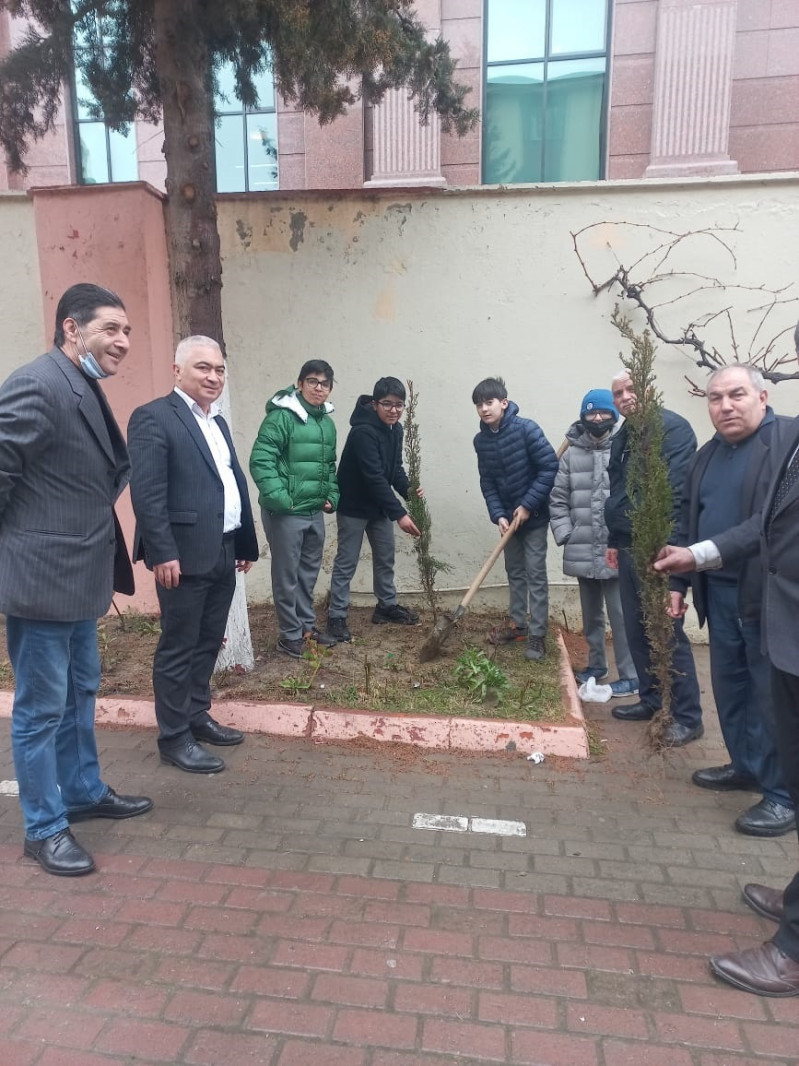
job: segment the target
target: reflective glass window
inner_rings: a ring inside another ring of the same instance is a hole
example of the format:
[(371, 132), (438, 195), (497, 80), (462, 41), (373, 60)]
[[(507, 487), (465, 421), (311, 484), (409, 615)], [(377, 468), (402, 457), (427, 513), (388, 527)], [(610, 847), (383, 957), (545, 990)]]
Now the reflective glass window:
[(607, 0), (552, 0), (551, 47), (549, 52), (553, 55), (572, 54), (588, 52), (604, 52), (606, 47), (607, 21)]
[(487, 23), (487, 62), (542, 58), (545, 51), (546, 12), (546, 0), (489, 0)]
[(607, 81), (607, 0), (494, 0), (486, 0), (487, 40), (483, 120), (483, 182), (506, 183), (595, 180), (603, 176), (603, 146)]
[(239, 114), (217, 117), (215, 131), (217, 192), (233, 192), (245, 190), (247, 181), (245, 158), (245, 146), (243, 116)]
[[(82, 61), (88, 54), (90, 38), (77, 27), (73, 40), (74, 54), (73, 72), (74, 76), (73, 113), (76, 126), (76, 144), (77, 166), (80, 182), (85, 184), (132, 181), (138, 180), (137, 144), (134, 127), (130, 124), (122, 131), (115, 131), (103, 121), (101, 116), (91, 113), (91, 105), (97, 102), (86, 81), (82, 68)], [(99, 44), (103, 47), (102, 21), (97, 21), (96, 26)]]
[(277, 120), (275, 104), (274, 82), (270, 70), (258, 75), (254, 79), (258, 100), (258, 107), (245, 109), (237, 93), (233, 65), (225, 62), (216, 70), (217, 94), (215, 99), (217, 188), (218, 192), (261, 191), (278, 188)]

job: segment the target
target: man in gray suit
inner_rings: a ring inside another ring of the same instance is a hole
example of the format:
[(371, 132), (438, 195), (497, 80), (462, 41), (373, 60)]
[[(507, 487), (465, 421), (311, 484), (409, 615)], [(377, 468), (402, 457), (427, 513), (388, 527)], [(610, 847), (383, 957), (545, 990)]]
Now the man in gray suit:
[(53, 350), (15, 371), (0, 388), (0, 611), (6, 614), (7, 646), (16, 681), (12, 723), (12, 748), (25, 827), (24, 851), (49, 873), (73, 877), (93, 871), (93, 858), (72, 836), (68, 823), (94, 818), (125, 818), (141, 814), (153, 806), (150, 798), (118, 795), (101, 780), (94, 727), (95, 698), (101, 680), (96, 621), (109, 609), (114, 590), (132, 594), (133, 576), (112, 506), (129, 478), (129, 460), (122, 435), (97, 381), (115, 374), (128, 351), (130, 329), (122, 300), (112, 291), (90, 284), (78, 284), (65, 291), (57, 307)]
[(238, 570), (246, 574), (259, 553), (247, 488), (227, 424), (221, 416), (218, 402), (225, 382), (225, 362), (217, 342), (202, 336), (192, 336), (178, 343), (174, 361), (175, 388), (171, 394), (137, 408), (131, 416), (128, 434), (132, 465), (131, 496), (137, 520), (134, 559), (142, 559), (154, 573), (161, 612), (161, 635), (154, 658), (153, 681), (161, 760), (190, 773), (215, 773), (224, 769), (224, 761), (206, 750), (200, 742), (224, 746), (242, 743), (243, 733), (221, 725), (209, 715), (211, 704), (210, 680), (224, 635)]

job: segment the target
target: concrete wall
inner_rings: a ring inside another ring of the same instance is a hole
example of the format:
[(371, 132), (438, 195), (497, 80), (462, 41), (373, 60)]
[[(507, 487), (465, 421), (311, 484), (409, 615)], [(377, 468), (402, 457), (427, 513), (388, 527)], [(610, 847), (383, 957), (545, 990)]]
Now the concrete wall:
[(4, 343), (0, 349), (0, 376), (4, 379), (13, 367), (31, 357), (32, 352), (40, 353), (44, 348), (46, 336), (41, 311), (39, 263), (34, 216), (30, 199), (23, 193), (0, 193), (0, 244), (3, 250), (2, 284), (0, 284), (0, 304), (5, 333)]
[[(490, 374), (502, 374), (523, 414), (536, 418), (557, 447), (587, 388), (607, 385), (619, 366), (620, 339), (609, 321), (613, 299), (592, 296), (573, 251), (570, 231), (599, 221), (608, 223), (590, 236), (589, 260), (602, 279), (615, 270), (608, 240), (628, 262), (653, 243), (650, 231), (620, 225), (625, 222), (684, 231), (716, 225), (740, 228), (725, 237), (737, 257), (737, 272), (728, 252), (715, 241), (699, 237), (674, 264), (681, 269), (716, 275), (745, 286), (789, 284), (794, 278), (799, 216), (795, 209), (799, 182), (794, 179), (732, 179), (659, 185), (623, 183), (498, 192), (494, 190), (387, 196), (303, 194), (219, 198), (219, 219), (224, 259), (224, 312), (238, 447), (246, 455), (270, 393), (292, 381), (305, 358), (324, 355), (336, 370), (335, 418), (342, 444), (355, 398), (384, 373), (412, 379), (419, 390), (425, 466), (424, 482), (435, 523), (437, 551), (455, 566), (444, 582), (457, 590), (467, 585), (494, 543), (496, 532), (488, 521), (478, 483), (472, 441), (478, 422), (469, 398), (475, 382)], [(711, 435), (703, 401), (690, 397), (683, 375), (703, 376), (679, 350), (662, 348), (658, 369), (667, 405), (690, 417), (701, 441)], [(671, 327), (730, 302), (735, 307), (740, 350), (744, 353), (761, 315), (744, 312), (764, 302), (761, 295), (742, 289), (695, 299), (683, 318), (664, 309), (662, 322)], [(398, 585), (404, 591), (418, 588), (410, 540), (399, 534)], [(786, 383), (776, 393), (776, 407), (787, 414), (799, 411), (799, 383)], [(251, 595), (259, 598), (266, 592), (267, 566), (258, 566), (250, 576)], [(796, 322), (797, 308), (782, 308), (769, 335)], [(550, 578), (555, 585), (564, 581), (558, 551), (550, 552)], [(371, 580), (367, 563), (360, 565), (354, 588), (367, 591)], [(709, 336), (730, 357), (729, 338), (720, 328)], [(332, 519), (325, 564), (329, 570), (336, 544)], [(487, 584), (499, 584), (505, 576), (500, 565)], [(780, 351), (793, 350), (787, 336)]]
[[(619, 365), (620, 338), (608, 320), (614, 303), (606, 294), (594, 299), (573, 251), (570, 232), (598, 222), (583, 244), (589, 268), (602, 280), (616, 269), (612, 249), (628, 263), (653, 246), (652, 226), (682, 232), (713, 226), (736, 227), (723, 235), (729, 247), (701, 235), (685, 245), (672, 266), (741, 286), (693, 298), (682, 313), (664, 306), (661, 322), (670, 331), (705, 312), (732, 305), (741, 357), (745, 357), (766, 299), (757, 287), (789, 285), (795, 277), (795, 249), (799, 245), (798, 176), (765, 179), (736, 178), (676, 183), (609, 183), (525, 189), (390, 194), (272, 194), (219, 197), (219, 221), (224, 259), (223, 300), (234, 431), (238, 452), (245, 464), (270, 394), (293, 381), (304, 359), (322, 354), (336, 368), (335, 417), (342, 446), (355, 399), (385, 373), (413, 380), (420, 394), (426, 489), (435, 524), (435, 551), (454, 565), (443, 582), (459, 596), (496, 542), (479, 489), (472, 439), (479, 425), (469, 395), (479, 378), (501, 373), (522, 413), (537, 420), (557, 447), (586, 390), (608, 384)], [(123, 424), (133, 406), (169, 389), (170, 351), (165, 244), (154, 228), (161, 212), (159, 199), (143, 185), (36, 193), (41, 270), (37, 260), (33, 201), (11, 194), (0, 197), (0, 241), (13, 265), (0, 289), (0, 315), (14, 330), (13, 343), (0, 349), (0, 377), (42, 350), (52, 325), (53, 300), (67, 283), (91, 276), (120, 290), (127, 302), (134, 330), (131, 355), (122, 374), (108, 386), (110, 399)], [(677, 348), (661, 347), (658, 374), (666, 404), (690, 418), (701, 441), (711, 435), (703, 401), (690, 397), (684, 374), (701, 383), (703, 375)], [(555, 616), (565, 604), (570, 622), (578, 618), (573, 595), (565, 594), (559, 552), (553, 547), (548, 558)], [(412, 542), (399, 533), (398, 585), (405, 596), (418, 588)], [(799, 381), (774, 389), (774, 405), (782, 414), (799, 412)], [(268, 562), (265, 558), (248, 576), (248, 595), (254, 602), (268, 596)], [(799, 304), (779, 306), (763, 337), (794, 326)], [(489, 576), (485, 598), (506, 602), (502, 564)], [(707, 336), (729, 359), (733, 349), (720, 317)], [(335, 547), (335, 522), (332, 518), (320, 591), (325, 592)], [(353, 585), (369, 601), (370, 569), (365, 558)], [(659, 301), (677, 296), (677, 283), (667, 282)], [(777, 351), (792, 352), (789, 333)]]

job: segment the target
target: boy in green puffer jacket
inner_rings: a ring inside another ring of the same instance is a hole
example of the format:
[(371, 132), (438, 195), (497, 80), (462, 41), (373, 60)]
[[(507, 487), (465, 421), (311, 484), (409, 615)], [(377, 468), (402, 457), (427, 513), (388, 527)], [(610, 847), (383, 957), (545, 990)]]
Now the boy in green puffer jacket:
[(337, 642), (318, 631), (313, 604), (314, 589), (322, 562), (325, 534), (323, 512), (332, 513), (338, 504), (339, 493), (336, 478), (336, 428), (330, 416), (334, 406), (327, 401), (333, 385), (334, 371), (327, 361), (316, 359), (307, 361), (300, 370), (297, 385), (279, 391), (270, 400), (250, 457), (250, 471), (259, 492), (262, 519), (271, 554), (272, 591), (279, 627), (278, 650), (294, 658), (302, 658), (308, 639), (330, 647)]

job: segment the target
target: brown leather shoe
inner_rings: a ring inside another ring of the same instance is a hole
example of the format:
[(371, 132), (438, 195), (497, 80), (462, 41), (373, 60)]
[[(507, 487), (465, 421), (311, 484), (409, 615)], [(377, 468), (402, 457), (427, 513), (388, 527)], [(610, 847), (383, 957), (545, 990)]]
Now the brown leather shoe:
[(757, 884), (746, 884), (742, 891), (743, 900), (749, 907), (762, 916), (776, 922), (780, 921), (783, 915), (783, 891)]
[(724, 956), (714, 957), (709, 960), (710, 969), (714, 974), (736, 987), (757, 995), (773, 997), (790, 997), (799, 995), (799, 961), (786, 956), (773, 941), (768, 941), (759, 947)]

